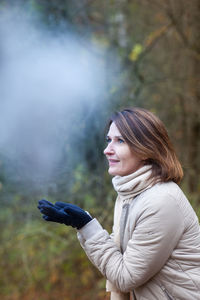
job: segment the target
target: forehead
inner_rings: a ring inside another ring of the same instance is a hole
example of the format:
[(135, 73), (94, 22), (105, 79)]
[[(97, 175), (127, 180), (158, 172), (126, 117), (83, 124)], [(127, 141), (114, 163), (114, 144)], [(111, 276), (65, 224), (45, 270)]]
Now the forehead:
[(108, 132), (108, 136), (121, 136), (121, 134), (114, 122), (112, 122)]

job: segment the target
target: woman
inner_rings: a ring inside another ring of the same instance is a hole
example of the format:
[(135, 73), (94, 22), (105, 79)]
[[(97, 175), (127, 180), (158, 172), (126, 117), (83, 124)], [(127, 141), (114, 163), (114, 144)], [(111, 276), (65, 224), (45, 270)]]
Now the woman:
[(110, 119), (107, 140), (107, 146), (104, 151), (109, 163), (109, 174), (113, 175), (113, 185), (118, 195), (115, 206), (113, 232), (111, 236), (104, 230), (96, 219), (92, 219), (90, 215), (75, 205), (59, 202), (54, 205), (45, 200), (39, 201), (39, 208), (45, 220), (57, 222), (78, 228), (78, 238), (88, 257), (107, 279), (107, 290), (111, 292), (111, 300), (127, 299), (148, 300), (176, 299), (183, 300), (200, 299), (200, 229), (198, 219), (194, 211), (178, 185), (183, 175), (181, 166), (176, 156), (163, 123), (152, 113), (140, 108), (134, 108), (115, 113)]

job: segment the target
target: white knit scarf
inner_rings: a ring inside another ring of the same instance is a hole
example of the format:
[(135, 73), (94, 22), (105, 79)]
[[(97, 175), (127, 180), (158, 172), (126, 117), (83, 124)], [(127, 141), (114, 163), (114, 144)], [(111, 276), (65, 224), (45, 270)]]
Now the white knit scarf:
[[(139, 169), (135, 172), (129, 175), (121, 177), (122, 176), (115, 176), (112, 181), (114, 188), (118, 194), (115, 205), (114, 216), (114, 227), (113, 225), (114, 241), (120, 249), (120, 219), (122, 207), (125, 203), (129, 203), (139, 194), (149, 188), (153, 185), (153, 178), (149, 179), (152, 172), (152, 167), (148, 165), (149, 166), (144, 166)], [(118, 290), (112, 283), (107, 280), (106, 285), (106, 290), (111, 292), (110, 300), (127, 300), (132, 299), (129, 293), (123, 293)]]

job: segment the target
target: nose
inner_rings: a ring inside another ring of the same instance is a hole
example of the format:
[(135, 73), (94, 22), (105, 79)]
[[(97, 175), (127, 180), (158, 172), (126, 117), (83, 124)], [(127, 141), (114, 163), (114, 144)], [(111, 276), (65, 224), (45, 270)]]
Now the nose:
[(114, 154), (114, 150), (112, 146), (112, 143), (109, 143), (106, 148), (105, 148), (103, 153), (106, 155), (110, 155)]

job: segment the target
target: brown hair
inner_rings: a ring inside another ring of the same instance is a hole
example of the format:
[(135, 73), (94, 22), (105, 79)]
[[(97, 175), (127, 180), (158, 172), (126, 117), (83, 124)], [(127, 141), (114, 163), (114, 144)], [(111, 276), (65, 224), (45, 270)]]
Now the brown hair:
[(115, 112), (111, 117), (109, 121), (109, 127), (113, 121), (124, 139), (144, 163), (144, 165), (152, 165), (152, 178), (158, 179), (163, 182), (172, 181), (179, 184), (183, 176), (183, 171), (180, 163), (176, 155), (172, 144), (169, 137), (166, 129), (164, 125), (159, 118), (149, 111), (141, 108), (128, 108), (119, 112)]

